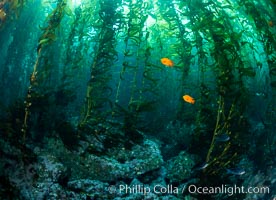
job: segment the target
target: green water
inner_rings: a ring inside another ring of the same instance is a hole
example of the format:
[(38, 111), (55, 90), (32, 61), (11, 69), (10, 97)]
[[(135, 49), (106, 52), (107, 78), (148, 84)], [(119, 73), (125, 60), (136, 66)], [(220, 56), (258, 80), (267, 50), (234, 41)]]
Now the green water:
[[(23, 178), (10, 173), (9, 163), (16, 163), (21, 174), (26, 174), (20, 170), (32, 165), (38, 166), (42, 165), (41, 156), (53, 156), (72, 173), (66, 173), (66, 180), (59, 183), (67, 199), (71, 190), (78, 196), (70, 199), (82, 199), (77, 191), (68, 189), (68, 185), (74, 185), (71, 181), (83, 179), (96, 180), (118, 188), (137, 180), (135, 187), (120, 193), (83, 192), (91, 199), (146, 199), (146, 195), (139, 193), (150, 193), (148, 198), (204, 199), (253, 199), (253, 195), (240, 192), (236, 194), (204, 194), (198, 191), (194, 194), (186, 190), (180, 193), (180, 188), (193, 184), (204, 187), (229, 186), (270, 186), (270, 193), (257, 195), (256, 199), (273, 199), (275, 195), (275, 128), (276, 116), (275, 112), (276, 92), (276, 32), (275, 1), (266, 0), (172, 0), (87, 0), (31, 1), (1, 0), (0, 5), (0, 69), (2, 98), (0, 99), (1, 113), (0, 125), (3, 180), (1, 198), (40, 199), (34, 189), (28, 189), (27, 184), (18, 184)], [(34, 166), (37, 178), (30, 177), (32, 187), (35, 182), (43, 183), (47, 179)], [(168, 187), (163, 195), (154, 190), (154, 185), (163, 183)], [(113, 159), (108, 166), (105, 162), (89, 161), (91, 156), (96, 159)], [(134, 167), (134, 160), (138, 155), (139, 160)], [(105, 169), (109, 174), (102, 174), (100, 169)], [(91, 169), (82, 166), (91, 165)]]

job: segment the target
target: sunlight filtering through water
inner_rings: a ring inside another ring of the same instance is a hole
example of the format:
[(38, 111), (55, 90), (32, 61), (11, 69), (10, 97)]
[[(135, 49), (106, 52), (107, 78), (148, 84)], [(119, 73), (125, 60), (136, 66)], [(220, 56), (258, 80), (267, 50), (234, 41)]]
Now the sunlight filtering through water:
[[(209, 200), (232, 199), (273, 199), (275, 195), (276, 159), (276, 137), (274, 133), (276, 128), (276, 0), (63, 0), (0, 0), (0, 92), (0, 172), (0, 199), (114, 199), (118, 200), (133, 199), (202, 199)], [(227, 191), (221, 188), (233, 188), (251, 188), (257, 193)], [(257, 192), (264, 189), (263, 194)]]
[(81, 0), (72, 0), (72, 4), (74, 8), (75, 6), (75, 8), (80, 6), (81, 4)]

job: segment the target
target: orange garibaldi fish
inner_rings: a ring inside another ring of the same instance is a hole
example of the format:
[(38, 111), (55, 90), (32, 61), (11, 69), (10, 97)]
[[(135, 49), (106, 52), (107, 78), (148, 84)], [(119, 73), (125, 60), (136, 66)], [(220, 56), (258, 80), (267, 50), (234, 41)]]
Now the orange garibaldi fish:
[(195, 102), (194, 98), (188, 95), (184, 95), (183, 98), (183, 100), (187, 102), (187, 103), (194, 104)]
[(173, 67), (174, 66), (174, 62), (168, 58), (164, 58), (160, 59), (161, 63), (168, 67)]

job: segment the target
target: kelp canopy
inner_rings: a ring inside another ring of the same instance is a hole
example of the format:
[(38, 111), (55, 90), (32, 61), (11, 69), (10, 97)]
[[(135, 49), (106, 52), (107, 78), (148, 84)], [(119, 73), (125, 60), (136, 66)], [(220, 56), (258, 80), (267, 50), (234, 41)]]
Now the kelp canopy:
[[(275, 1), (265, 0), (110, 0), (61, 0), (25, 1), (3, 0), (0, 4), (0, 36), (1, 107), (10, 107), (16, 102), (24, 102), (23, 109), (14, 123), (20, 127), (21, 135), (16, 137), (21, 138), (23, 143), (27, 140), (39, 140), (43, 136), (53, 136), (52, 130), (66, 130), (61, 128), (73, 118), (79, 134), (83, 132), (94, 134), (90, 129), (97, 124), (109, 121), (121, 123), (125, 131), (143, 130), (157, 137), (171, 120), (194, 127), (189, 146), (192, 153), (198, 154), (212, 165), (220, 167), (228, 165), (230, 161), (237, 162), (239, 152), (248, 147), (248, 139), (256, 137), (249, 132), (254, 124), (261, 123), (268, 130), (262, 145), (270, 149), (275, 145), (275, 135), (270, 134), (275, 129), (276, 77), (276, 6)], [(218, 147), (215, 144), (216, 138), (225, 134), (235, 139)], [(174, 67), (166, 67), (160, 62), (160, 58), (168, 58), (174, 62)], [(191, 95), (195, 100), (195, 104), (189, 104), (182, 99), (182, 95)], [(3, 108), (0, 115), (5, 115)]]

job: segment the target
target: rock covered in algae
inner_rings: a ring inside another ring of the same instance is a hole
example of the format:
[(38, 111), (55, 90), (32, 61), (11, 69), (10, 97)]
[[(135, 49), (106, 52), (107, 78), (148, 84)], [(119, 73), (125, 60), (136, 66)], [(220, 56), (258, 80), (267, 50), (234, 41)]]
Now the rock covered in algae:
[(77, 168), (72, 169), (74, 174), (72, 178), (84, 178), (88, 177), (92, 179), (96, 179), (102, 181), (113, 181), (119, 179), (131, 179), (138, 176), (150, 171), (160, 168), (163, 164), (163, 160), (158, 145), (152, 141), (146, 140), (140, 145), (135, 145), (132, 149), (128, 150), (123, 148), (119, 149), (114, 149), (105, 156), (87, 155), (84, 159), (84, 165), (81, 165)]
[(167, 161), (166, 166), (167, 172), (166, 177), (172, 182), (177, 182), (182, 181), (187, 179), (191, 176), (192, 168), (194, 165), (194, 158), (190, 155), (183, 151), (179, 153), (179, 155)]

